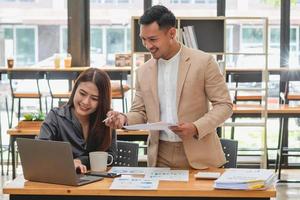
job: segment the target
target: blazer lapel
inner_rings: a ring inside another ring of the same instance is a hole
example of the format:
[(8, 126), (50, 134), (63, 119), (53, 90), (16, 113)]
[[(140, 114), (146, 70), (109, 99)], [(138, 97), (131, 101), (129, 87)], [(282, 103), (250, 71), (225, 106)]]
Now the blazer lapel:
[(182, 47), (178, 69), (177, 85), (176, 96), (176, 103), (177, 111), (178, 113), (179, 104), (182, 91), (185, 80), (189, 69), (191, 64), (190, 59), (190, 58), (185, 51), (186, 50), (184, 46), (182, 46)]
[(154, 104), (156, 104), (152, 107), (155, 109), (157, 121), (161, 120), (160, 119), (160, 114), (159, 116), (160, 110), (159, 105), (158, 88), (158, 77), (157, 60), (153, 59), (153, 61), (149, 67), (149, 73), (145, 76), (149, 76), (149, 79), (147, 79), (151, 85), (151, 89), (153, 96), (154, 100)]

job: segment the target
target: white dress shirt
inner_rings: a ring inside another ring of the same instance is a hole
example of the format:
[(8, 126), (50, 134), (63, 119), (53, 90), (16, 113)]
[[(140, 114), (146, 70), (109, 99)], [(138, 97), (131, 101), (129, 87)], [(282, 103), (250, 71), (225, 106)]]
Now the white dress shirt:
[[(161, 121), (176, 124), (174, 123), (178, 123), (177, 109), (176, 104), (176, 95), (177, 83), (178, 71), (180, 56), (181, 48), (177, 54), (168, 60), (165, 60), (161, 58), (158, 61), (158, 91), (160, 107), (160, 117)], [(178, 142), (182, 141), (180, 137), (170, 130), (165, 131), (160, 131), (160, 140), (168, 141), (173, 142)]]

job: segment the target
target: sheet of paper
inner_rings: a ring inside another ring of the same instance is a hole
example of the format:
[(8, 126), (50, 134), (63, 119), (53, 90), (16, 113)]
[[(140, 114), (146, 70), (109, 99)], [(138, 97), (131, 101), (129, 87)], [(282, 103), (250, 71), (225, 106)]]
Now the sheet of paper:
[(166, 168), (148, 167), (121, 167), (115, 166), (111, 168), (109, 172), (121, 174), (132, 175), (144, 175), (153, 171), (163, 171), (170, 170), (170, 168)]
[(157, 179), (163, 181), (181, 181), (188, 182), (189, 178), (189, 171), (187, 170), (153, 170), (155, 171), (150, 171), (145, 174), (145, 178), (153, 179)]
[(111, 190), (155, 190), (158, 188), (159, 180), (155, 179), (136, 178), (124, 178), (120, 177), (122, 178), (115, 178), (112, 183), (110, 187)]
[(125, 129), (130, 130), (165, 130), (169, 129), (169, 126), (177, 126), (177, 124), (168, 123), (164, 122), (158, 122), (154, 123), (140, 124), (131, 125), (127, 126), (124, 126)]

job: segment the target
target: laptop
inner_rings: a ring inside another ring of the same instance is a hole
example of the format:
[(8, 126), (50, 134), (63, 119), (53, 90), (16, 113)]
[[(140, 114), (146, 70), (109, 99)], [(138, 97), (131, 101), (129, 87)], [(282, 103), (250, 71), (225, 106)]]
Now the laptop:
[(103, 179), (103, 177), (91, 176), (81, 174), (77, 174), (74, 165), (72, 152), (71, 145), (66, 142), (43, 140), (38, 140), (22, 138), (17, 138), (17, 144), (23, 170), (23, 173), (26, 180), (40, 182), (59, 184), (74, 186), (78, 186), (101, 180)]

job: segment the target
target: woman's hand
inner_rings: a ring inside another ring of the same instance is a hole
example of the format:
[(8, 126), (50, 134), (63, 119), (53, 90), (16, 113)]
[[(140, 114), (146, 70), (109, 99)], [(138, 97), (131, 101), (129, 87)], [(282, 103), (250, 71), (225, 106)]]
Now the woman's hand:
[(107, 114), (107, 120), (105, 121), (105, 125), (111, 128), (115, 129), (119, 129), (123, 127), (125, 123), (126, 124), (127, 123), (127, 119), (126, 115), (123, 114), (119, 112), (115, 111), (109, 111)]
[(77, 169), (81, 170), (80, 171), (80, 173), (84, 174), (85, 172), (86, 174), (87, 170), (86, 166), (81, 163), (81, 160), (77, 159), (74, 159), (74, 165), (77, 172)]

